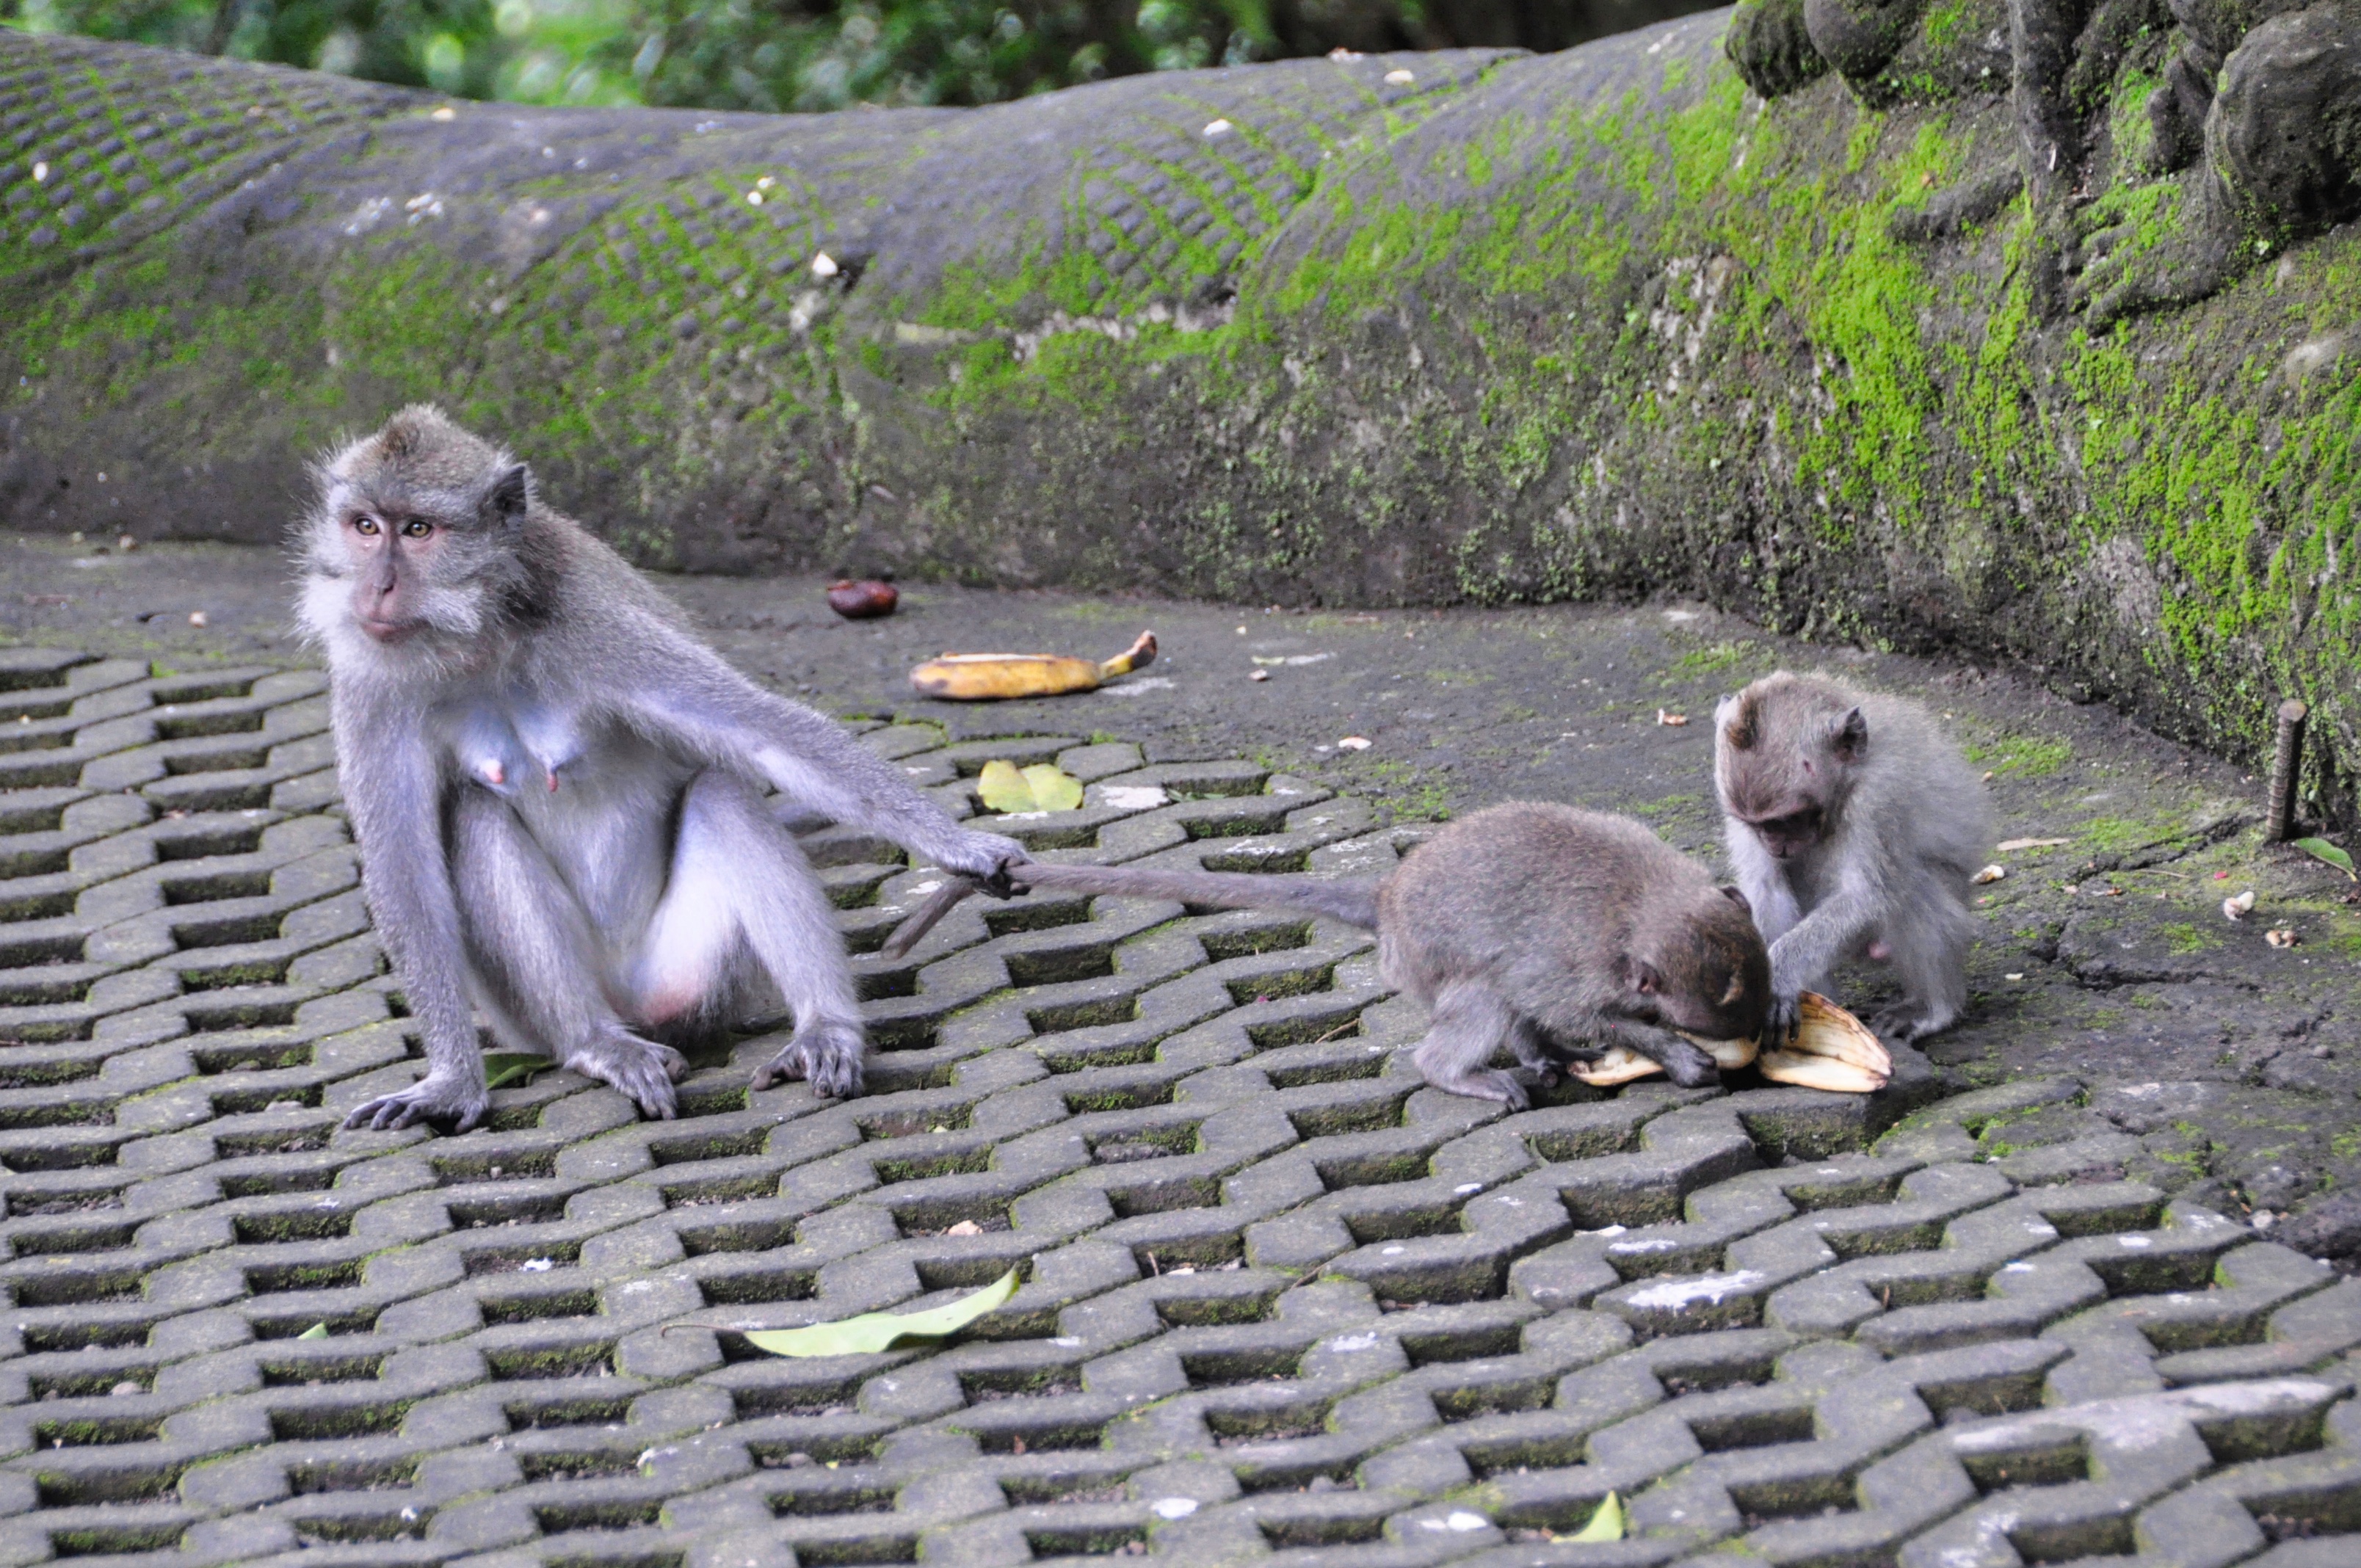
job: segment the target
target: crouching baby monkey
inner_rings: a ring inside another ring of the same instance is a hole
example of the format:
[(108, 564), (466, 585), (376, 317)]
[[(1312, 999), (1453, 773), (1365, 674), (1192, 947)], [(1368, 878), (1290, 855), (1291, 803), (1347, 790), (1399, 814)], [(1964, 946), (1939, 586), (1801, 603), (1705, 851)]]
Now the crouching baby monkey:
[(1900, 697), (1861, 692), (1830, 678), (1781, 672), (1759, 680), (1720, 704), (1717, 712), (1716, 778), (1731, 861), (1771, 952), (1772, 1039), (1793, 1036), (1800, 990), (1824, 990), (1826, 972), (1843, 958), (1859, 955), (1894, 963), (1905, 995), (1871, 1020), (1872, 1030), (1889, 1041), (1905, 1042), (1935, 1033), (1953, 1021), (1966, 999), (1965, 956), (1975, 934), (1969, 888), (1992, 840), (1986, 794), (1955, 745), (1923, 707)]
[(1023, 851), (1012, 839), (965, 829), (832, 721), (753, 686), (689, 632), (675, 609), (601, 542), (539, 500), (527, 467), (423, 406), (408, 408), (318, 467), (319, 502), (301, 528), (302, 622), (327, 656), (341, 779), (371, 907), (423, 1034), (428, 1070), (420, 1081), (356, 1108), (345, 1124), (396, 1129), (423, 1120), (467, 1131), (489, 1102), (471, 1000), (504, 1043), (612, 1084), (652, 1116), (671, 1118), (686, 1061), (673, 1046), (714, 1037), (774, 987), (795, 1020), (791, 1041), (757, 1074), (756, 1087), (799, 1077), (828, 1096), (861, 1091), (864, 1041), (852, 983), (828, 897), (761, 795), (763, 783), (836, 821), (877, 832), (996, 892)]
[[(1171, 898), (1200, 906), (1297, 908), (1378, 932), (1381, 976), (1430, 1010), (1431, 1027), (1413, 1055), (1422, 1074), (1434, 1088), (1526, 1107), (1530, 1096), (1517, 1079), (1487, 1064), (1504, 1044), (1524, 1066), (1545, 1075), (1567, 1060), (1592, 1059), (1619, 1044), (1654, 1059), (1683, 1087), (1718, 1081), (1713, 1058), (1675, 1029), (1721, 1040), (1757, 1035), (1769, 997), (1769, 959), (1738, 889), (1715, 886), (1704, 869), (1633, 820), (1552, 804), (1510, 803), (1481, 810), (1445, 828), (1379, 881), (1024, 862), (1009, 869), (1017, 885), (1111, 895)], [(965, 892), (954, 882), (907, 921), (888, 947), (906, 949)]]

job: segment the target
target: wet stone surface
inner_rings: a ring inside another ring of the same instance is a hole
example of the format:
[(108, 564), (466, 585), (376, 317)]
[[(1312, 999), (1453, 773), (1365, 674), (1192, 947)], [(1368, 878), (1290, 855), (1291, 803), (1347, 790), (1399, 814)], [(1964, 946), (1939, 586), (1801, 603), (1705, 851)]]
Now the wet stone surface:
[[(395, 983), (368, 929), (335, 789), (320, 676), (257, 665), (159, 678), (146, 661), (15, 650), (0, 657), (0, 1563), (852, 1565), (1134, 1556), (1377, 1563), (1658, 1564), (1734, 1552), (1775, 1563), (2008, 1564), (2136, 1553), (2138, 1562), (2326, 1568), (2361, 1552), (2361, 1282), (2270, 1239), (2194, 1146), (2285, 1091), (2234, 1080), (2029, 1073), (1987, 1088), (1906, 1051), (1889, 1091), (1850, 1098), (1732, 1080), (1725, 1092), (1558, 1088), (1523, 1114), (1422, 1089), (1407, 1058), (1424, 1020), (1379, 984), (1367, 934), (1299, 917), (1114, 899), (965, 905), (899, 964), (875, 948), (937, 873), (861, 835), (808, 833), (864, 981), (874, 1092), (845, 1104), (746, 1084), (777, 1043), (754, 1034), (683, 1083), (681, 1120), (646, 1124), (617, 1093), (560, 1072), (496, 1093), (488, 1126), (465, 1137), (340, 1131), (342, 1111), (419, 1070)], [(1053, 858), (1380, 872), (1426, 828), (1256, 761), (1153, 761), (1126, 740), (1046, 731), (998, 740), (872, 720), (863, 738), (963, 816), (983, 762), (1056, 760), (1090, 786), (1082, 811), (999, 822)], [(828, 1360), (766, 1357), (738, 1332), (947, 1301), (1017, 1267), (1023, 1288), (959, 1343)], [(1631, 1508), (1631, 1538), (1613, 1547), (1561, 1543), (1611, 1491)]]

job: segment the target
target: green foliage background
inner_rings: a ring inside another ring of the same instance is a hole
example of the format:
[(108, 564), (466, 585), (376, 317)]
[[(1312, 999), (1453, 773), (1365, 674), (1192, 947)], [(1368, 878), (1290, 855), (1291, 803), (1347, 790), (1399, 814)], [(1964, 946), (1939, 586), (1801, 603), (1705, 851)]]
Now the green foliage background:
[(0, 23), (32, 31), (71, 33), (293, 65), (472, 97), (548, 104), (640, 104), (770, 111), (991, 103), (1116, 75), (1329, 52), (1511, 44), (1545, 51), (1706, 7), (1712, 0), (0, 0)]

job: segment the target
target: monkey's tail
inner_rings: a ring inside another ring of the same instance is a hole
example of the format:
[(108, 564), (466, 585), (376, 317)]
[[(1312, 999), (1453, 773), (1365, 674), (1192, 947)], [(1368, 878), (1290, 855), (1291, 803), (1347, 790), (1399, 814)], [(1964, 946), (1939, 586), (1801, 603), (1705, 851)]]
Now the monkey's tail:
[(1302, 875), (1193, 872), (1119, 866), (1111, 867), (1025, 862), (1010, 868), (1012, 879), (1026, 886), (1093, 894), (1167, 898), (1202, 907), (1299, 909), (1367, 929), (1378, 927), (1376, 879), (1328, 879)]
[[(1023, 887), (1122, 896), (1169, 898), (1196, 906), (1298, 909), (1367, 929), (1378, 928), (1376, 879), (1327, 879), (1301, 875), (1170, 871), (1151, 868), (1084, 866), (1026, 861), (1007, 867), (1010, 879)], [(917, 944), (952, 907), (977, 890), (973, 880), (953, 876), (895, 929), (881, 950), (885, 957), (896, 959)]]

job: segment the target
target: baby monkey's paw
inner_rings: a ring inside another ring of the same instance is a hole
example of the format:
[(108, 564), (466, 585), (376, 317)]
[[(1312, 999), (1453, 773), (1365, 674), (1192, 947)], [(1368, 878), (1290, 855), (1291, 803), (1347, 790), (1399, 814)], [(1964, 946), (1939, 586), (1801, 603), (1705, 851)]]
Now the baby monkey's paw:
[(454, 1134), (467, 1133), (478, 1124), (489, 1104), (489, 1094), (479, 1080), (431, 1073), (405, 1089), (368, 1101), (349, 1113), (342, 1124), (346, 1129), (400, 1130), (420, 1123), (431, 1123)]
[(1512, 1112), (1530, 1109), (1531, 1100), (1526, 1088), (1509, 1071), (1480, 1068), (1447, 1080), (1430, 1079), (1431, 1085), (1444, 1091), (1504, 1102)]
[(1938, 1032), (1949, 1020), (1948, 1015), (1938, 1021), (1924, 1005), (1905, 1002), (1882, 1010), (1868, 1021), (1869, 1031), (1881, 1041), (1892, 1044), (1905, 1044)]
[(791, 1042), (754, 1075), (752, 1087), (760, 1091), (785, 1080), (805, 1080), (818, 1096), (840, 1099), (854, 1097), (862, 1092), (864, 1037), (858, 1025), (845, 1022), (818, 1022), (799, 1028)]
[(615, 1032), (570, 1051), (560, 1065), (612, 1086), (636, 1102), (646, 1116), (666, 1120), (676, 1117), (677, 1102), (673, 1085), (689, 1072), (688, 1063), (680, 1052), (618, 1028)]

